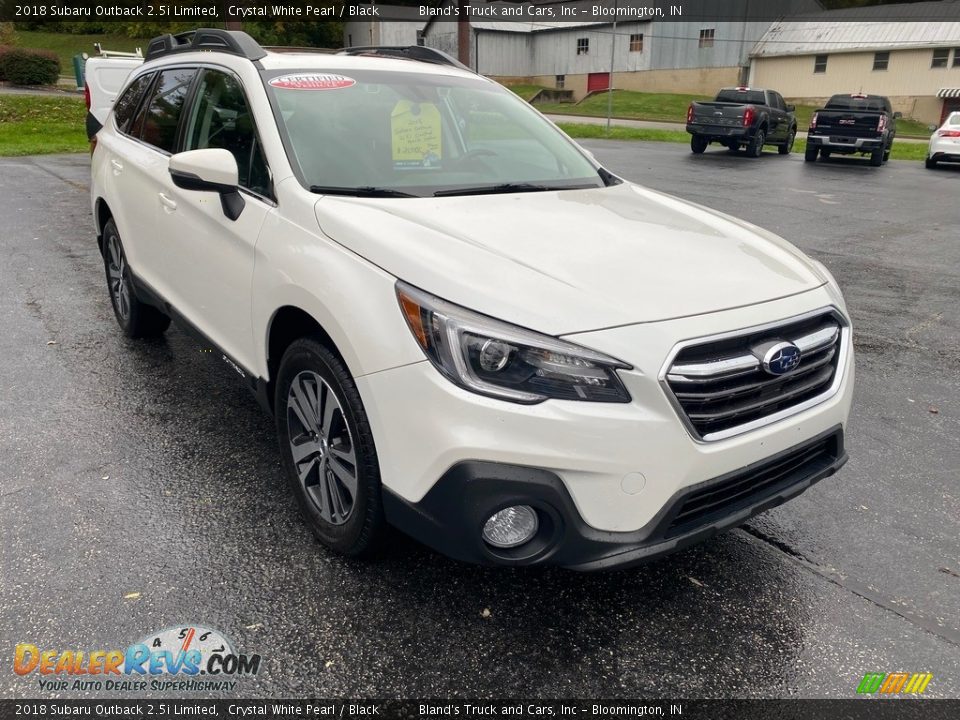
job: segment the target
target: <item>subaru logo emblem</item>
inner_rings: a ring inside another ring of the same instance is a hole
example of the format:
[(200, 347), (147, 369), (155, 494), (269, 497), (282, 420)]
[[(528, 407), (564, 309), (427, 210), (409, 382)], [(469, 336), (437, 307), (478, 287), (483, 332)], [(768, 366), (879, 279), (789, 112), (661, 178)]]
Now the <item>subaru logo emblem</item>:
[(762, 362), (763, 367), (766, 372), (772, 375), (777, 376), (783, 375), (793, 370), (800, 364), (801, 358), (801, 351), (795, 344), (788, 342), (780, 342), (771, 347), (764, 355)]

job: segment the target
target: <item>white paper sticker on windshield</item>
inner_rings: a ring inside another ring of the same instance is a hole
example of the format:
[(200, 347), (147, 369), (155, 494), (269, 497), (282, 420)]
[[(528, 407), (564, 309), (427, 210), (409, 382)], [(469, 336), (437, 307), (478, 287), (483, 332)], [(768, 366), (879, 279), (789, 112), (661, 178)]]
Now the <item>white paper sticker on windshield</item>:
[(313, 90), (327, 90), (349, 88), (357, 83), (354, 79), (337, 74), (317, 73), (303, 73), (286, 75), (271, 79), (268, 83), (273, 87), (284, 89)]

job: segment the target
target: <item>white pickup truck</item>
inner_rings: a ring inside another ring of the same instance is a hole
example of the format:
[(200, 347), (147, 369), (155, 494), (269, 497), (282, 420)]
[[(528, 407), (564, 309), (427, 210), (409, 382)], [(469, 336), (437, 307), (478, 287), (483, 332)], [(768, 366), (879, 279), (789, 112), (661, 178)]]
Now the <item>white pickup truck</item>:
[(84, 67), (84, 91), (87, 110), (86, 127), (88, 138), (92, 139), (102, 126), (120, 91), (132, 71), (143, 63), (143, 58), (139, 49), (133, 53), (105, 51), (96, 43), (95, 48), (98, 54), (87, 58)]

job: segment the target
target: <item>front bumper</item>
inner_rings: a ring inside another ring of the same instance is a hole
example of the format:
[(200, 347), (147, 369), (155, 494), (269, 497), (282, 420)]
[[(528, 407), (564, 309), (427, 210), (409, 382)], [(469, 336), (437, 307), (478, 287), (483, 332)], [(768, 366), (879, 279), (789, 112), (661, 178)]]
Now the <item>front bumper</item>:
[[(477, 463), (523, 469), (535, 476), (545, 472), (563, 491), (548, 498), (566, 527), (583, 528), (576, 536), (605, 538), (615, 548), (632, 547), (640, 556), (658, 554), (740, 522), (781, 499), (761, 498), (757, 509), (738, 508), (730, 518), (711, 521), (708, 527), (690, 529), (691, 539), (678, 536), (653, 541), (652, 534), (661, 513), (690, 489), (739, 473), (846, 425), (852, 397), (854, 370), (851, 343), (847, 343), (840, 382), (834, 394), (810, 408), (733, 437), (705, 442), (691, 434), (658, 377), (680, 342), (741, 330), (830, 307), (843, 311), (842, 298), (826, 285), (808, 292), (764, 303), (702, 315), (614, 328), (568, 336), (570, 340), (629, 362), (634, 369), (619, 373), (633, 400), (629, 403), (596, 403), (553, 400), (534, 405), (520, 405), (470, 393), (450, 383), (426, 361), (356, 378), (373, 432), (391, 521), (445, 552), (455, 553), (457, 530), (465, 521), (460, 509), (453, 514), (453, 526), (429, 497), (457, 497), (455, 492), (438, 490), (455, 468)], [(538, 561), (579, 565), (579, 558), (618, 554), (608, 550), (566, 557), (555, 552)], [(470, 502), (479, 514), (490, 509), (480, 493)], [(421, 521), (437, 532), (413, 530)], [(816, 479), (800, 478), (795, 486), (800, 489)], [(429, 540), (450, 533), (448, 540)], [(515, 476), (495, 476), (504, 482)]]
[[(648, 524), (635, 532), (604, 532), (585, 524), (563, 482), (556, 474), (540, 469), (482, 462), (463, 462), (448, 470), (420, 502), (411, 503), (388, 491), (384, 496), (386, 518), (395, 526), (429, 546), (456, 559), (481, 564), (522, 565), (553, 564), (584, 571), (629, 567), (679, 550), (746, 522), (749, 518), (797, 496), (818, 481), (834, 474), (847, 460), (841, 428), (835, 428), (815, 438), (741, 470), (678, 491)], [(517, 548), (505, 550), (486, 545), (480, 533), (487, 519), (498, 510), (515, 505), (533, 506), (540, 519), (535, 538)]]

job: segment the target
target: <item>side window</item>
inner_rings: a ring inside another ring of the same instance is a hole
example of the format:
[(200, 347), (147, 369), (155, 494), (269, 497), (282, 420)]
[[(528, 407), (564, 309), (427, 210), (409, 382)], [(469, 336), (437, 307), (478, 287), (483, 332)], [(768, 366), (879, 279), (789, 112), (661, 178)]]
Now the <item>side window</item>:
[(143, 116), (142, 127), (138, 128), (135, 122), (135, 129), (139, 129), (139, 137), (145, 142), (169, 153), (175, 152), (179, 119), (191, 84), (197, 72), (196, 68), (178, 68), (161, 72), (152, 97)]
[(211, 148), (227, 149), (236, 158), (239, 174), (239, 185), (268, 198), (271, 194), (270, 176), (254, 122), (240, 83), (233, 75), (213, 70), (206, 70), (201, 78), (187, 125), (184, 150)]
[(114, 108), (114, 118), (117, 129), (121, 132), (127, 132), (137, 108), (144, 94), (148, 88), (154, 76), (154, 73), (148, 73), (133, 81), (116, 102)]

